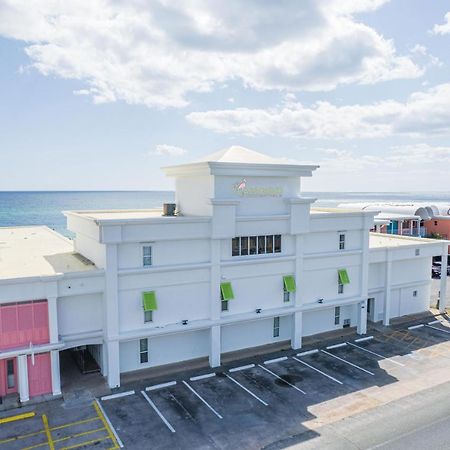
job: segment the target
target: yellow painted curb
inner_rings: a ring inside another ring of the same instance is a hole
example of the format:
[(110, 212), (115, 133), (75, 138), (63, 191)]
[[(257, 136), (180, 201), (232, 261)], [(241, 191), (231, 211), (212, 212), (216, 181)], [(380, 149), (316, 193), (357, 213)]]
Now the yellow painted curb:
[(25, 419), (30, 418), (35, 416), (35, 412), (31, 412), (29, 413), (25, 413), (13, 416), (2, 418), (0, 420), (0, 424), (8, 423), (11, 422)]

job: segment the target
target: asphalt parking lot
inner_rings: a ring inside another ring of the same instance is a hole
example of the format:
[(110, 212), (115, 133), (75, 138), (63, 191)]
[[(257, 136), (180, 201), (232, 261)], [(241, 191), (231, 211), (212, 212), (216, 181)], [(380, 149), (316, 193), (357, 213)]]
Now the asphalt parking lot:
[(354, 335), (331, 339), (298, 351), (290, 350), (244, 360), (214, 370), (208, 369), (182, 373), (177, 376), (132, 383), (84, 408), (65, 409), (54, 402), (49, 411), (44, 404), (29, 409), (36, 416), (11, 422), (1, 423), (7, 412), (0, 415), (0, 450), (41, 448), (60, 449), (85, 448), (178, 449), (240, 448), (244, 449), (277, 448), (277, 443), (293, 436), (305, 435), (309, 441), (319, 434), (318, 424), (331, 423), (359, 411), (378, 406), (424, 388), (433, 382), (437, 383), (450, 380), (450, 323), (442, 318), (396, 326), (362, 337)]

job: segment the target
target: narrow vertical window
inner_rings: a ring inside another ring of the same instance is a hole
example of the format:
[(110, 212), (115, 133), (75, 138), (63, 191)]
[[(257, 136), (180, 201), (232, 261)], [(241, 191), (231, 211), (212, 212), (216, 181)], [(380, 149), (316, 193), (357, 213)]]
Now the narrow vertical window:
[(339, 325), (340, 323), (340, 307), (335, 307), (335, 312), (334, 323), (335, 325)]
[(152, 247), (148, 245), (145, 245), (141, 248), (143, 248), (143, 267), (148, 267), (152, 265)]
[(287, 291), (286, 288), (284, 288), (283, 299), (284, 302), (286, 303), (290, 301), (290, 292)]
[(281, 235), (275, 235), (274, 238), (274, 252), (276, 253), (280, 253), (281, 251)]
[(232, 256), (239, 256), (240, 250), (240, 241), (239, 237), (236, 237), (232, 239)]
[(266, 237), (264, 236), (258, 236), (258, 254), (265, 254), (266, 252)]
[(272, 235), (268, 235), (270, 236), (266, 236), (266, 253), (273, 253), (274, 251), (274, 236)]
[(146, 338), (142, 339), (140, 339), (140, 345), (139, 349), (140, 355), (140, 362), (141, 364), (148, 363), (148, 339)]
[(338, 294), (343, 294), (344, 292), (344, 285), (340, 280), (339, 278), (338, 283)]
[(222, 312), (230, 310), (229, 309), (228, 301), (226, 300), (221, 300), (221, 310)]
[(344, 233), (340, 233), (339, 236), (339, 250), (344, 250), (345, 248), (345, 235)]
[(280, 333), (280, 317), (276, 316), (278, 317), (274, 317), (273, 322), (273, 337), (279, 337)]
[(250, 255), (254, 255), (257, 254), (257, 237), (255, 236), (250, 236), (249, 241), (249, 253)]
[(241, 248), (240, 254), (243, 255), (248, 255), (249, 253), (249, 246), (248, 241), (249, 243), (249, 238), (247, 237), (241, 237), (240, 240), (241, 241), (241, 245), (240, 250)]
[(418, 292), (419, 291), (415, 290), (413, 292), (413, 297), (417, 297)]

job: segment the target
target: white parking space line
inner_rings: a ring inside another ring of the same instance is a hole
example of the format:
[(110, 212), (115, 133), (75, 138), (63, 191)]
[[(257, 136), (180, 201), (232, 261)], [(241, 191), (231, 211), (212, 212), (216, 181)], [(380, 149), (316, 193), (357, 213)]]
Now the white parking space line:
[(365, 348), (352, 343), (348, 342), (348, 344), (358, 349), (374, 355), (382, 359), (398, 365), (404, 367), (405, 367), (405, 365), (390, 358), (382, 355), (373, 351), (369, 350)]
[(368, 337), (359, 338), (354, 340), (354, 342), (361, 342), (371, 340), (375, 337), (372, 336), (366, 336)]
[(318, 349), (314, 349), (312, 350), (306, 351), (299, 353), (298, 352), (296, 356), (300, 357), (303, 356), (310, 355), (316, 353), (320, 352), (319, 351)]
[(149, 397), (144, 391), (141, 391), (141, 393), (144, 397), (146, 400), (158, 415), (164, 423), (169, 429), (172, 433), (175, 433), (175, 429), (172, 426), (164, 416), (159, 410), (153, 402)]
[(215, 414), (218, 418), (223, 419), (223, 418), (207, 401), (191, 387), (188, 383), (183, 380), (183, 384), (195, 395)]
[(433, 326), (427, 325), (425, 325), (429, 328), (445, 333), (450, 334), (450, 331), (444, 330)]
[(331, 380), (341, 385), (343, 385), (343, 383), (334, 377), (326, 373), (307, 363), (295, 357), (293, 357), (293, 359), (300, 363), (317, 372)]
[(364, 372), (373, 376), (375, 375), (374, 373), (363, 368), (357, 365), (346, 360), (324, 350), (320, 350), (324, 353), (347, 364)]
[(130, 390), (132, 391), (122, 392), (105, 396), (101, 397), (101, 399), (102, 401), (114, 399), (123, 397), (136, 394), (134, 390)]
[(217, 376), (215, 372), (212, 373), (210, 373), (202, 375), (191, 377), (190, 376), (190, 381), (196, 381), (213, 377)]
[(145, 391), (151, 391), (168, 387), (176, 385), (178, 383), (175, 381), (171, 381), (169, 382), (163, 383), (150, 386), (145, 388)]
[(265, 365), (274, 363), (284, 361), (288, 359), (287, 356), (282, 357), (276, 358), (270, 360), (264, 361), (264, 363)]
[(255, 366), (255, 364), (249, 364), (247, 365), (241, 366), (229, 369), (229, 372), (234, 372), (248, 369), (256, 367)]
[(437, 319), (429, 322), (428, 321), (428, 325), (436, 324), (441, 322), (441, 321)]
[(117, 432), (111, 422), (105, 411), (100, 402), (98, 399), (95, 399), (95, 401), (102, 413), (107, 423), (115, 437), (120, 448), (122, 448), (124, 447), (123, 443), (119, 437), (119, 436)]
[(347, 345), (346, 343), (338, 343), (340, 344), (330, 345), (332, 346), (327, 346), (326, 349), (333, 349), (343, 347)]
[(275, 373), (266, 368), (259, 364), (258, 363), (258, 367), (259, 367), (272, 375), (278, 379), (279, 379), (285, 383), (292, 387), (303, 394), (307, 395), (306, 394), (306, 392), (294, 385), (290, 383), (286, 380)]
[(417, 329), (425, 326), (424, 325), (424, 324), (420, 324), (416, 325), (410, 326), (406, 329), (411, 330)]
[(236, 384), (253, 397), (261, 403), (266, 406), (268, 406), (268, 403), (263, 400), (240, 383), (235, 379), (227, 374), (225, 374), (227, 378), (228, 378)]

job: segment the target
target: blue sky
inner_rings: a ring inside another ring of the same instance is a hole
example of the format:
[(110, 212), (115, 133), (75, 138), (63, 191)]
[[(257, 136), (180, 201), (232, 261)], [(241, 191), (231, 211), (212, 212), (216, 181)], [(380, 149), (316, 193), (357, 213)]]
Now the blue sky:
[(0, 137), (1, 167), (0, 190), (171, 189), (172, 185), (158, 167), (189, 161), (236, 143), (275, 156), (321, 164), (314, 177), (305, 183), (305, 190), (387, 191), (450, 190), (450, 1), (396, 0), (282, 0), (275, 2), (228, 0), (140, 1), (93, 0), (80, 6), (80, 2), (47, 0), (0, 0)]

